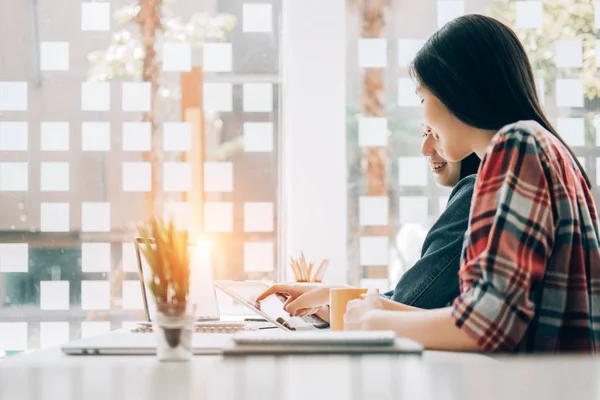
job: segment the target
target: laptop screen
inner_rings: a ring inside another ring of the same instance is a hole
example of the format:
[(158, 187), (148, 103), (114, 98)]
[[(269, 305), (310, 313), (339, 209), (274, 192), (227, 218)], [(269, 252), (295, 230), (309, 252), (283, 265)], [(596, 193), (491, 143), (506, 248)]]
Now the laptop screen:
[[(212, 263), (211, 268), (206, 270), (198, 271), (193, 271), (190, 280), (190, 295), (194, 294), (194, 302), (196, 306), (196, 317), (198, 321), (213, 321), (221, 319), (217, 301), (213, 278)], [(142, 296), (146, 317), (148, 322), (152, 322), (153, 318), (156, 314), (156, 307), (150, 291), (146, 282), (151, 278), (151, 271), (140, 249), (145, 245), (141, 238), (136, 238), (135, 247), (140, 282), (142, 289)], [(192, 252), (197, 244), (189, 241), (188, 251)]]
[(271, 296), (260, 302), (260, 309), (256, 309), (255, 304), (255, 299), (270, 286), (268, 283), (261, 281), (218, 281), (216, 284), (217, 288), (229, 295), (249, 309), (262, 314), (273, 322), (277, 322), (292, 330), (305, 330), (324, 329), (329, 327), (329, 324), (315, 316), (297, 317), (291, 317), (283, 308), (283, 299), (276, 296)]

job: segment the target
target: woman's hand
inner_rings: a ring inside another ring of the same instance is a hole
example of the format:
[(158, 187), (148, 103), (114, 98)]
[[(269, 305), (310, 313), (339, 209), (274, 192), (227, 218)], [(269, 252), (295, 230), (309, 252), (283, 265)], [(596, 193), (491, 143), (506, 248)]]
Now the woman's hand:
[(344, 316), (344, 330), (373, 330), (377, 328), (371, 325), (372, 320), (371, 317), (379, 310), (384, 310), (384, 304), (376, 290), (369, 290), (364, 299), (359, 299), (351, 300), (347, 305), (346, 312)]
[(341, 286), (333, 286), (310, 283), (298, 283), (296, 284), (277, 284), (273, 285), (257, 297), (256, 302), (258, 303), (271, 295), (276, 294), (284, 296), (287, 299), (283, 306), (284, 310), (293, 316), (302, 316), (314, 314), (324, 310), (321, 309), (329, 304), (329, 299), (330, 289), (334, 287), (343, 287)]

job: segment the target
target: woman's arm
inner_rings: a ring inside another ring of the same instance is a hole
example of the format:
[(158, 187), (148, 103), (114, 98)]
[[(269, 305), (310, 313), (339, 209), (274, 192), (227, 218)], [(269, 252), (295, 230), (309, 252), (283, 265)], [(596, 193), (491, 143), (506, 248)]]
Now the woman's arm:
[(451, 307), (432, 310), (422, 310), (414, 312), (403, 312), (384, 310), (374, 310), (368, 313), (363, 326), (364, 330), (394, 330), (398, 337), (410, 338), (422, 344), (426, 349), (458, 351), (476, 351), (480, 350), (475, 341), (464, 331), (456, 327), (455, 321), (451, 315)]
[(421, 311), (424, 310), (420, 308), (407, 305), (382, 297), (381, 296), (381, 300), (383, 304), (385, 310), (392, 311)]

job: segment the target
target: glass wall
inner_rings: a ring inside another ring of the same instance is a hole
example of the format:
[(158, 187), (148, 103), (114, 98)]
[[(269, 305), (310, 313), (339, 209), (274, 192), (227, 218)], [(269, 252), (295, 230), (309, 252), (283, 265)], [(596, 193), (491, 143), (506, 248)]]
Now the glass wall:
[[(0, 2), (0, 245), (0, 350), (23, 351), (64, 343), (75, 337), (95, 334), (128, 325), (143, 318), (142, 300), (133, 245), (138, 223), (155, 214), (172, 216), (180, 226), (207, 233), (213, 244), (215, 278), (223, 279), (276, 279), (278, 186), (280, 1), (276, 0), (158, 0), (156, 10), (143, 5), (151, 2), (115, 0), (71, 2), (60, 6), (53, 0), (24, 1), (8, 0)], [(229, 299), (221, 298), (222, 313), (237, 311)]]
[[(349, 252), (348, 280), (352, 283), (384, 289), (394, 287), (399, 277), (418, 260), (425, 233), (445, 206), (450, 189), (436, 186), (426, 161), (420, 154), (422, 111), (407, 67), (428, 37), (448, 21), (466, 13), (479, 13), (496, 17), (514, 29), (526, 47), (536, 75), (538, 91), (550, 120), (579, 156), (594, 184), (600, 176), (598, 120), (600, 79), (596, 71), (600, 61), (597, 55), (597, 33), (600, 26), (600, 8), (596, 3), (585, 0), (551, 0), (539, 1), (517, 0), (466, 0), (462, 1), (430, 0), (412, 2), (388, 1), (348, 2), (347, 55), (348, 222)], [(594, 186), (595, 201), (600, 201), (600, 192)]]

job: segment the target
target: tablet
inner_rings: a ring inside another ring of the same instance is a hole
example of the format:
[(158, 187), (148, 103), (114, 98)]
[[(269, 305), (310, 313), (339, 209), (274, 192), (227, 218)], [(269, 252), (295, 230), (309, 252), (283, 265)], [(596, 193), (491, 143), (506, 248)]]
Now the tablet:
[(306, 330), (329, 329), (329, 323), (314, 315), (302, 317), (291, 317), (283, 308), (283, 303), (286, 299), (281, 296), (273, 295), (260, 302), (260, 308), (255, 307), (255, 301), (256, 297), (266, 290), (270, 286), (266, 282), (258, 281), (215, 281), (215, 287), (242, 304), (247, 308), (282, 329), (288, 331)]

